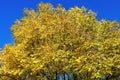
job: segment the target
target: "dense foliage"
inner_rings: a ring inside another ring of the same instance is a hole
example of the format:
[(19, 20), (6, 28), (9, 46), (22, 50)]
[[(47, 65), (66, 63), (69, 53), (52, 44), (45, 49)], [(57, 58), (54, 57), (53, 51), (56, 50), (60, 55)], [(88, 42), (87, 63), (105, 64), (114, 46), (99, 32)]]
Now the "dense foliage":
[(59, 4), (57, 8), (54, 8), (51, 4), (47, 3), (48, 4), (41, 3), (36, 11), (32, 9), (31, 10), (25, 9), (24, 11), (25, 15), (21, 20), (17, 20), (13, 26), (12, 27), (13, 34), (15, 39), (15, 41), (14, 45), (6, 45), (2, 52), (0, 59), (1, 66), (0, 71), (0, 80), (57, 80), (57, 79), (62, 73), (64, 76), (64, 80), (66, 77), (70, 80), (96, 80), (100, 79), (113, 80), (119, 78), (120, 74), (120, 29), (119, 25), (116, 21), (112, 21), (104, 20), (98, 21), (97, 18), (96, 14), (90, 10), (88, 11), (87, 12), (85, 7), (80, 8), (76, 7), (72, 8), (67, 11), (60, 5)]

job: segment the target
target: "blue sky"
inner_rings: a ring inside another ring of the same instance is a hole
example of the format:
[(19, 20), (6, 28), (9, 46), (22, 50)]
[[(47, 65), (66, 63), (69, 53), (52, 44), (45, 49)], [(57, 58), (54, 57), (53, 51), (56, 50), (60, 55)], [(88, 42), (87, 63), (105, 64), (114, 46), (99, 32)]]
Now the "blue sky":
[(0, 48), (4, 48), (5, 43), (6, 44), (10, 44), (14, 42), (12, 34), (11, 29), (10, 29), (13, 24), (16, 21), (14, 20), (20, 19), (24, 16), (23, 13), (24, 8), (33, 9), (37, 9), (37, 6), (41, 1), (47, 3), (45, 2), (49, 2), (53, 4), (55, 8), (58, 4), (62, 4), (65, 9), (67, 9), (67, 10), (75, 6), (82, 7), (80, 6), (85, 6), (88, 10), (90, 9), (97, 13), (98, 19), (98, 20), (105, 19), (112, 21), (113, 20), (118, 20), (116, 21), (120, 22), (120, 0), (1, 0), (0, 3)]

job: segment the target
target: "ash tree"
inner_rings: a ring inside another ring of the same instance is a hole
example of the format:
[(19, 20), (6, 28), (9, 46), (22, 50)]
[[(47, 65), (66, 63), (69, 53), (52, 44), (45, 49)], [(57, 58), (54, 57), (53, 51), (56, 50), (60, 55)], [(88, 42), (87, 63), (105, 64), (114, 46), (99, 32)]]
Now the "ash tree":
[(31, 10), (25, 9), (24, 12), (24, 17), (19, 20), (15, 21), (14, 26), (13, 24), (12, 29), (13, 35), (15, 40), (14, 45), (8, 44), (4, 47), (0, 56), (0, 65), (1, 63), (0, 72), (0, 80), (58, 80), (58, 77), (62, 74), (64, 75), (63, 79), (65, 80), (67, 76), (68, 80), (99, 80), (97, 79), (103, 80), (103, 78), (106, 80), (113, 80), (119, 78), (120, 74), (120, 29), (119, 24), (117, 21), (113, 21), (105, 20), (98, 21), (96, 14), (91, 10), (86, 11), (85, 7), (78, 8), (80, 7), (75, 7), (68, 10), (66, 10), (60, 5), (59, 5), (55, 8), (49, 3), (43, 4), (45, 3), (40, 3), (37, 10), (29, 9)]

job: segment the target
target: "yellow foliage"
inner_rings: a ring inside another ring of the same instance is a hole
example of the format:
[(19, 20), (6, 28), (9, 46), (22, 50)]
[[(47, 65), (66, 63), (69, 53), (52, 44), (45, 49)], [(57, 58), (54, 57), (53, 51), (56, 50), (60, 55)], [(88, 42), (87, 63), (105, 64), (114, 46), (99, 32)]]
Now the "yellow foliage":
[[(41, 3), (38, 7), (38, 11), (31, 10), (25, 9), (24, 14), (25, 12), (25, 16), (21, 19), (16, 21), (14, 25), (12, 27), (13, 34), (15, 39), (15, 41), (14, 45), (6, 45), (1, 56), (0, 55), (1, 65), (1, 69), (4, 73), (12, 75), (17, 80), (26, 80), (26, 78), (30, 80), (52, 80), (56, 79), (56, 75), (57, 76), (64, 73), (76, 75), (78, 77), (74, 80), (78, 80), (82, 79), (85, 80), (89, 80), (102, 79), (105, 74), (106, 78), (108, 75), (111, 76), (111, 79), (117, 78), (118, 76), (113, 78), (112, 76), (115, 76), (115, 74), (119, 74), (120, 68), (120, 32), (119, 25), (117, 21), (110, 21), (104, 20), (98, 21), (95, 13), (90, 10), (88, 11), (87, 12), (85, 7), (80, 8), (78, 7), (71, 8), (71, 9), (67, 11), (60, 5), (59, 4), (57, 8), (53, 8), (52, 4), (46, 3), (48, 4)], [(4, 79), (8, 80), (10, 79), (6, 79), (6, 76), (3, 76)]]

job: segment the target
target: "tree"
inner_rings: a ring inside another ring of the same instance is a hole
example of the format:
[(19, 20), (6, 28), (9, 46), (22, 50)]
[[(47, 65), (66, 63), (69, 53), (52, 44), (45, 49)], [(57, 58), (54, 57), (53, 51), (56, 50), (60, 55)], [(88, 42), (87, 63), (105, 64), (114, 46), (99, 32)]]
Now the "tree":
[(30, 10), (26, 9), (24, 10), (25, 16), (21, 19), (16, 21), (14, 25), (12, 27), (13, 34), (15, 39), (15, 41), (14, 45), (6, 45), (4, 49), (2, 50), (2, 54), (0, 58), (1, 62), (1, 70), (0, 75), (5, 75), (0, 77), (2, 78), (0, 79), (9, 78), (13, 78), (17, 80), (57, 80), (59, 76), (59, 75), (63, 74), (65, 79), (67, 75), (69, 79), (70, 80), (96, 80), (105, 78), (106, 80), (119, 78), (120, 74), (120, 29), (119, 25), (117, 21), (112, 21), (104, 20), (98, 21), (97, 18), (96, 14), (92, 11), (91, 10), (87, 11), (85, 7), (80, 8), (76, 7), (72, 8), (71, 9), (67, 11), (60, 5), (59, 4), (57, 8), (54, 8), (51, 4), (47, 3), (46, 4), (42, 3), (41, 2), (38, 6), (38, 10), (36, 10), (36, 11), (32, 9)]

